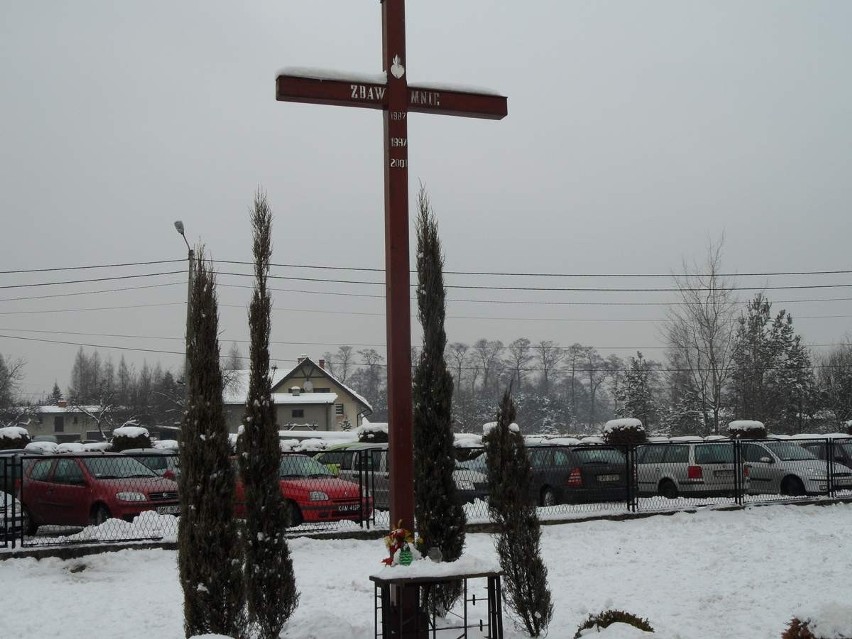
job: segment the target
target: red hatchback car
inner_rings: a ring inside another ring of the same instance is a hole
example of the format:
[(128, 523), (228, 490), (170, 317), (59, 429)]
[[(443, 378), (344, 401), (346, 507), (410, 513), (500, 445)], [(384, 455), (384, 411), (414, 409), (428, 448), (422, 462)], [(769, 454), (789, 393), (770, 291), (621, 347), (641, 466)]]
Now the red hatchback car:
[[(279, 468), (280, 486), (283, 497), (290, 503), (290, 519), (287, 527), (308, 523), (342, 521), (346, 520), (358, 522), (368, 519), (372, 513), (373, 507), (372, 498), (359, 499), (361, 492), (359, 484), (337, 478), (328, 468), (311, 457), (299, 454), (286, 454), (281, 457)], [(244, 488), (237, 471), (235, 511), (236, 517), (244, 517), (246, 512), (245, 505)]]
[(174, 481), (161, 477), (135, 459), (119, 454), (93, 453), (70, 456), (48, 457), (34, 460), (25, 468), (20, 498), (29, 517), (29, 531), (32, 535), (39, 525), (66, 525), (83, 526), (102, 523), (111, 517), (129, 521), (144, 511), (154, 511), (160, 514), (179, 515), (178, 486)]

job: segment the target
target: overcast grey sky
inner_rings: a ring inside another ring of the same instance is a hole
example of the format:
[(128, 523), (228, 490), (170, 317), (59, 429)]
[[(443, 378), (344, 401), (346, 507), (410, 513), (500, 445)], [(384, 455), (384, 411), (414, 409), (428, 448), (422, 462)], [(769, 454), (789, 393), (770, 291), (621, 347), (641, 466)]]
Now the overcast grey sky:
[[(496, 89), (509, 97), (509, 117), (499, 122), (413, 114), (409, 124), (411, 194), (422, 179), (438, 216), (448, 270), (571, 273), (666, 273), (680, 270), (681, 259), (701, 259), (708, 241), (725, 234), (724, 270), (739, 273), (849, 269), (852, 184), (852, 85), (850, 79), (852, 3), (843, 1), (607, 1), (407, 0), (408, 81), (461, 83)], [(265, 188), (274, 209), (275, 263), (383, 268), (382, 117), (377, 111), (278, 103), (273, 99), (276, 70), (288, 66), (308, 66), (364, 73), (381, 72), (380, 4), (374, 0), (120, 2), (0, 2), (0, 271), (186, 258), (186, 248), (171, 223), (182, 218), (191, 242), (203, 241), (217, 260), (250, 260), (249, 203), (258, 184)], [(76, 345), (28, 340), (50, 340), (181, 352), (184, 323), (185, 275), (179, 274), (82, 284), (0, 289), (0, 354), (27, 359), (24, 392), (39, 395), (57, 381), (66, 389)], [(449, 289), (449, 341), (528, 338), (592, 345), (625, 356), (637, 347), (659, 359), (661, 306), (564, 306), (540, 302), (670, 301), (667, 293), (571, 293)], [(384, 345), (384, 305), (381, 296), (382, 286), (276, 280), (273, 343), (273, 357), (286, 367), (301, 351), (316, 357), (340, 344)], [(849, 332), (852, 301), (784, 303), (807, 342), (834, 343)], [(450, 276), (447, 284), (576, 287), (669, 287), (670, 280), (563, 279)], [(220, 276), (222, 347), (246, 338), (245, 305), (250, 279)], [(0, 275), (0, 286), (182, 270), (184, 263), (145, 267)], [(850, 284), (852, 277), (840, 276), (741, 278), (740, 285)], [(772, 301), (852, 297), (847, 288), (769, 290)], [(276, 269), (278, 275), (381, 281), (382, 273)], [(144, 359), (177, 368), (180, 355), (123, 351), (138, 368)], [(153, 285), (158, 288), (67, 296), (71, 293)], [(349, 294), (298, 294), (284, 288)], [(101, 349), (117, 363), (122, 351)], [(246, 269), (219, 263), (222, 273)], [(66, 296), (10, 301), (13, 297)]]

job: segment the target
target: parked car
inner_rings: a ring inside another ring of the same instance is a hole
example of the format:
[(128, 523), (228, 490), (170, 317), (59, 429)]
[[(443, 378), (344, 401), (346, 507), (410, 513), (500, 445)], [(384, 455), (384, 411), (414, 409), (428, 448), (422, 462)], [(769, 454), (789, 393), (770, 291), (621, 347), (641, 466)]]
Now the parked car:
[(0, 540), (6, 541), (16, 538), (20, 538), (23, 532), (27, 527), (26, 516), (22, 505), (19, 500), (9, 493), (0, 491)]
[(837, 436), (826, 436), (822, 437), (814, 435), (811, 439), (807, 439), (803, 436), (794, 436), (793, 441), (810, 452), (819, 459), (824, 460), (828, 459), (828, 439), (831, 439), (831, 445), (833, 460), (845, 466), (852, 468), (852, 437), (846, 436), (841, 437)]
[(530, 498), (532, 502), (546, 507), (564, 503), (581, 503), (619, 501), (627, 499), (628, 466), (625, 455), (617, 448), (600, 445), (566, 447), (560, 446), (532, 446), (528, 447), (531, 471)]
[(746, 490), (749, 483), (749, 470), (743, 465), (736, 467), (734, 443), (722, 441), (704, 442), (699, 440), (648, 444), (637, 447), (637, 483), (640, 496), (658, 495), (672, 499), (682, 496), (708, 497), (733, 495), (739, 485)]
[[(369, 494), (373, 496), (376, 508), (388, 510), (390, 502), (390, 484), (388, 443), (349, 443), (334, 446), (316, 455), (315, 459), (325, 465), (340, 477), (366, 486)], [(457, 466), (452, 475), (460, 498), (463, 503), (487, 498), (487, 478), (484, 473)]]
[(743, 458), (750, 468), (751, 483), (748, 492), (752, 494), (768, 493), (794, 496), (826, 494), (828, 490), (829, 463), (835, 486), (843, 489), (852, 487), (852, 469), (844, 465), (819, 459), (811, 452), (792, 440), (779, 440), (777, 441), (743, 442)]
[(122, 453), (132, 457), (145, 465), (159, 475), (168, 479), (176, 480), (180, 472), (179, 461), (179, 455), (177, 451), (151, 448), (138, 448), (136, 449), (125, 449)]
[[(359, 522), (370, 517), (373, 509), (373, 503), (370, 497), (361, 498), (361, 489), (358, 484), (335, 476), (327, 467), (308, 455), (300, 454), (283, 454), (279, 466), (280, 487), (283, 497), (289, 502), (290, 508), (288, 527), (299, 525), (304, 522), (313, 523), (349, 520)], [(245, 490), (237, 472), (235, 503), (235, 516), (246, 517)]]
[(20, 497), (28, 516), (30, 533), (34, 533), (38, 526), (50, 524), (82, 526), (100, 524), (112, 517), (130, 521), (144, 511), (154, 511), (160, 514), (179, 515), (178, 486), (174, 481), (159, 476), (139, 461), (118, 453), (85, 453), (72, 456), (45, 457), (34, 461), (25, 468)]
[(30, 463), (30, 457), (43, 454), (39, 449), (7, 449), (0, 451), (0, 490), (13, 494), (17, 493), (22, 475), (22, 469), (24, 465)]

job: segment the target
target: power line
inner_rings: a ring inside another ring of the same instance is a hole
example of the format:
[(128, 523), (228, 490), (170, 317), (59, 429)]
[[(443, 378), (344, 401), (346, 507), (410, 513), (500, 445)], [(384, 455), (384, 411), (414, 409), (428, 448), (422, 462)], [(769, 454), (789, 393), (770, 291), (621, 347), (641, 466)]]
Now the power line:
[(33, 296), (0, 299), (0, 303), (15, 301), (24, 301), (68, 297), (86, 295), (149, 289), (161, 288), (178, 285), (186, 286), (186, 282), (172, 282), (168, 283), (156, 284), (107, 289), (103, 289), (94, 291), (84, 291)]
[(63, 267), (40, 268), (32, 269), (23, 269), (0, 271), (0, 275), (51, 272), (81, 270), (108, 268), (115, 268), (133, 266), (145, 266), (183, 262), (187, 262), (186, 258), (177, 259), (135, 262), (94, 265)]
[(0, 289), (32, 288), (48, 286), (63, 285), (109, 281), (122, 280), (169, 275), (182, 274), (184, 271), (169, 271), (164, 272), (141, 274), (136, 274), (74, 280), (10, 285), (0, 285)]

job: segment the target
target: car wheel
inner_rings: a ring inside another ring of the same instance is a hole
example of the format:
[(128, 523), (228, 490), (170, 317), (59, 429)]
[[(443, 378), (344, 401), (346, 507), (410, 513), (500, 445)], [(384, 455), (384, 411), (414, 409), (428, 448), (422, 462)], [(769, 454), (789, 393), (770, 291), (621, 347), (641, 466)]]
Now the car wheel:
[(557, 505), (557, 501), (555, 493), (552, 488), (548, 487), (544, 487), (541, 493), (540, 502), (541, 506), (545, 507), (549, 507)]
[(102, 524), (108, 520), (111, 516), (109, 511), (107, 507), (101, 504), (94, 508), (90, 520), (92, 525), (98, 525)]
[(288, 528), (297, 526), (303, 523), (303, 518), (300, 510), (297, 504), (294, 501), (290, 500), (286, 502), (287, 513), (285, 517), (286, 527)]
[(679, 492), (676, 485), (670, 480), (664, 480), (660, 483), (658, 491), (659, 495), (665, 498), (670, 499), (675, 499), (679, 496)]
[(801, 496), (805, 495), (805, 490), (802, 482), (798, 477), (790, 476), (784, 479), (781, 486), (781, 491), (783, 495), (790, 496)]

